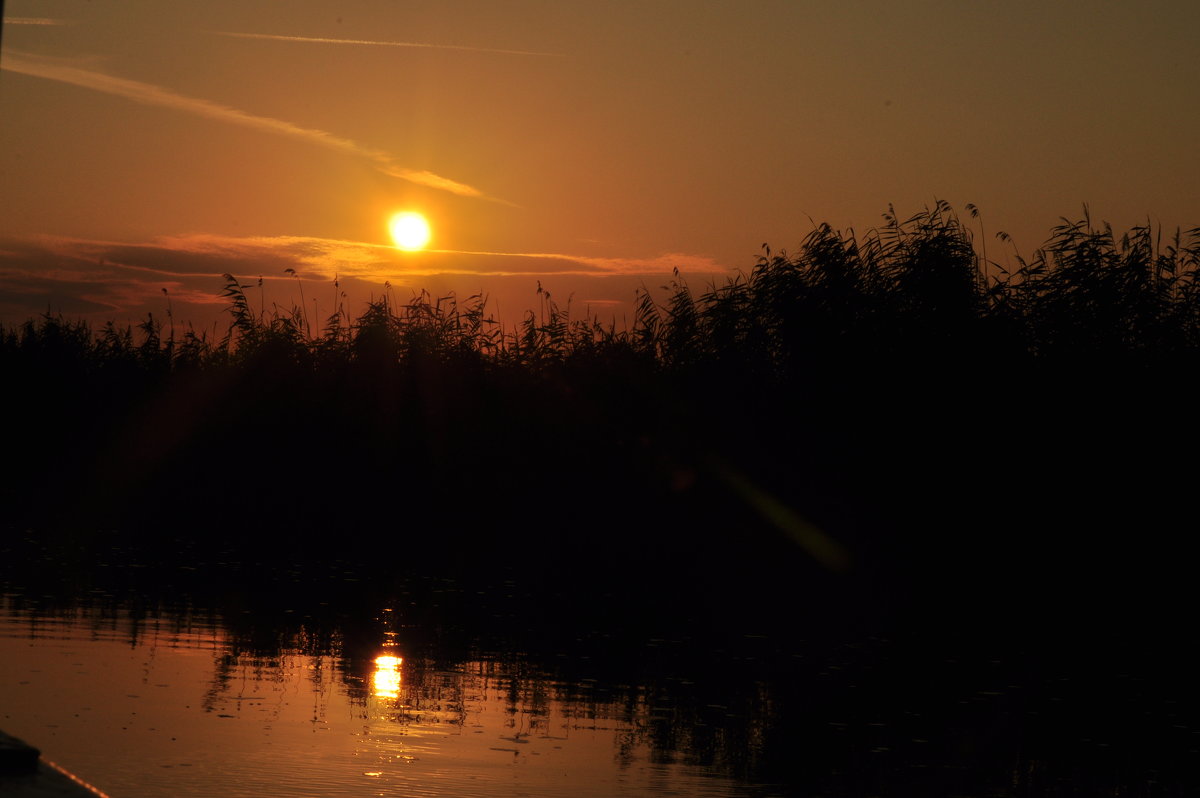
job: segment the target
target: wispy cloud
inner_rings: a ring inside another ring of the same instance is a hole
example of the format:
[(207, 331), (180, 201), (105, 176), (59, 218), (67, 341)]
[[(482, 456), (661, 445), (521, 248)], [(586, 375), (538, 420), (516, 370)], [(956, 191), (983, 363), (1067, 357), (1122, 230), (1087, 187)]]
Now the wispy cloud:
[(288, 267), (311, 279), (326, 279), (338, 274), (383, 280), (406, 276), (427, 276), (445, 274), (505, 276), (612, 276), (665, 275), (675, 268), (694, 274), (723, 274), (729, 271), (708, 257), (683, 254), (666, 254), (650, 258), (595, 257), (557, 253), (436, 250), (408, 253), (387, 245), (336, 239), (297, 236), (237, 237), (205, 234), (158, 237), (144, 244), (49, 236), (8, 240), (0, 250), (0, 265), (11, 268), (30, 260), (43, 264), (53, 261), (61, 268), (90, 270), (119, 268), (167, 276), (219, 276), (223, 274), (282, 274)]
[(397, 165), (386, 155), (383, 159), (376, 159), (376, 165), (379, 170), (388, 175), (416, 184), (453, 193), (462, 196), (485, 199), (516, 207), (513, 203), (493, 197), (487, 196), (477, 189), (469, 185), (449, 179), (426, 170), (415, 170)]
[(195, 234), (157, 238), (149, 243), (136, 245), (81, 241), (68, 242), (71, 248), (88, 250), (90, 257), (102, 257), (111, 263), (167, 274), (204, 274), (281, 272), (288, 267), (311, 279), (331, 279), (336, 273), (380, 280), (437, 275), (556, 276), (666, 275), (674, 268), (693, 274), (723, 274), (729, 271), (708, 257), (676, 253), (647, 258), (598, 257), (556, 253), (478, 251), (438, 249), (406, 254), (389, 245), (346, 240), (299, 236), (241, 237)]
[(491, 199), (477, 188), (427, 171), (408, 168), (398, 164), (389, 153), (322, 130), (298, 126), (283, 120), (251, 114), (232, 107), (206, 100), (182, 95), (161, 87), (67, 64), (62, 62), (10, 51), (0, 64), (4, 70), (78, 86), (122, 97), (139, 103), (167, 108), (231, 124), (288, 137), (369, 160), (382, 172), (412, 183), (472, 198)]
[[(603, 257), (555, 253), (536, 253), (532, 252), (510, 253), (487, 251), (443, 250), (429, 250), (429, 254), (439, 255), (465, 256), (473, 258), (527, 259), (533, 261), (549, 261), (574, 264), (574, 269), (557, 273), (566, 274), (586, 274), (591, 273), (637, 275), (666, 274), (677, 268), (685, 272), (712, 274), (726, 274), (729, 270), (708, 257), (681, 253), (669, 253), (649, 258)], [(534, 270), (521, 273), (545, 273)]]
[(387, 41), (336, 38), (326, 37), (311, 37), (271, 34), (238, 32), (212, 31), (216, 35), (237, 38), (303, 43), (332, 44), (383, 47), (410, 48), (449, 50), (510, 55), (550, 57), (564, 57), (561, 53), (478, 47), (472, 46), (415, 42)]
[(4, 17), (3, 22), (4, 26), (13, 25), (52, 26), (58, 26), (70, 24), (68, 21), (49, 18), (27, 17)]
[(625, 302), (614, 298), (612, 286), (667, 277), (675, 267), (690, 277), (730, 273), (706, 257), (674, 253), (650, 258), (602, 258), (556, 253), (516, 253), (446, 250), (406, 253), (382, 244), (301, 236), (237, 237), (206, 234), (191, 234), (158, 238), (142, 243), (50, 236), (0, 239), (0, 323), (16, 321), (47, 311), (89, 315), (100, 321), (161, 312), (166, 289), (181, 318), (210, 322), (227, 302), (220, 294), (226, 272), (252, 284), (260, 275), (269, 294), (287, 290), (294, 284), (289, 268), (304, 281), (330, 282), (340, 277), (342, 290), (357, 291), (360, 298), (378, 290), (385, 281), (415, 289), (464, 285), (493, 287), (531, 285), (533, 280), (564, 280), (584, 291), (582, 303), (594, 308), (614, 309)]

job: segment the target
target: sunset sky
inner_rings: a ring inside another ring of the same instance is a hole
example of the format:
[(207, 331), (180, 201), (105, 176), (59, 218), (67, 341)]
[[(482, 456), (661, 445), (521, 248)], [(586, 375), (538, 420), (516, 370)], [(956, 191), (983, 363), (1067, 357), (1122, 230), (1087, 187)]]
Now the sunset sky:
[[(1062, 215), (1077, 216), (1086, 201), (1095, 216), (1122, 228), (1148, 219), (1172, 229), (1200, 225), (1200, 2), (1167, 2), (708, 2), (697, 0), (630, 2), (405, 2), (401, 0), (170, 3), (159, 0), (7, 0), (0, 65), (0, 321), (15, 322), (49, 309), (73, 317), (129, 321), (164, 312), (167, 288), (177, 317), (210, 326), (220, 313), (221, 273), (266, 283), (266, 304), (299, 302), (294, 267), (321, 317), (332, 311), (336, 273), (354, 312), (388, 280), (401, 301), (420, 288), (468, 295), (485, 291), (509, 323), (535, 304), (538, 281), (561, 303), (621, 321), (637, 286), (662, 286), (676, 266), (696, 289), (753, 265), (762, 244), (794, 250), (816, 221), (861, 231), (878, 224), (889, 203), (904, 217), (939, 199), (981, 208), (991, 259), (1011, 257), (992, 234), (1005, 229), (1027, 257)], [(401, 252), (388, 235), (388, 218), (401, 209), (422, 212), (434, 230), (428, 251)]]

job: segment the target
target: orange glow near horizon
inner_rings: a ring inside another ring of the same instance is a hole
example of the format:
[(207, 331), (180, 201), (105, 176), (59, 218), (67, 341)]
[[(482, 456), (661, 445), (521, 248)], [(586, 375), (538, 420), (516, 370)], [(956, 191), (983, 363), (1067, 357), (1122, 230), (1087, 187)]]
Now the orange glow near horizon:
[(394, 214), (389, 221), (389, 231), (396, 246), (405, 251), (418, 251), (424, 248), (429, 242), (431, 238), (431, 229), (429, 223), (422, 214), (412, 211), (405, 211)]

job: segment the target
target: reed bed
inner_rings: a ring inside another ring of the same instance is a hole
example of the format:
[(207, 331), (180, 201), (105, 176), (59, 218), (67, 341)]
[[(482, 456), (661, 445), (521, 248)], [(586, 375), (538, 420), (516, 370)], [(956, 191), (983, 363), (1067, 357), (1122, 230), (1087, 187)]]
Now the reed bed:
[(247, 285), (227, 273), (220, 294), (228, 300), (229, 324), (219, 339), (150, 315), (135, 327), (107, 323), (98, 329), (51, 312), (17, 325), (0, 326), (0, 353), (7, 368), (38, 360), (49, 370), (157, 372), (227, 366), (270, 358), (317, 370), (365, 360), (474, 359), (491, 367), (531, 369), (596, 356), (636, 357), (662, 371), (735, 359), (762, 376), (778, 376), (851, 355), (883, 359), (967, 353), (986, 342), (1025, 357), (1103, 359), (1153, 353), (1154, 359), (1193, 352), (1200, 344), (1200, 227), (1168, 236), (1148, 223), (1117, 235), (1109, 225), (1093, 223), (1086, 207), (1080, 220), (1063, 220), (1028, 261), (1014, 252), (1007, 267), (985, 258), (970, 228), (945, 202), (903, 221), (890, 208), (883, 225), (862, 235), (818, 224), (795, 253), (765, 251), (751, 269), (698, 293), (677, 273), (660, 300), (649, 289), (637, 292), (633, 323), (623, 330), (594, 318), (575, 319), (538, 286), (538, 311), (529, 310), (517, 328), (506, 330), (490, 315), (484, 295), (435, 297), (422, 291), (401, 302), (390, 286), (355, 319), (341, 305), (316, 334), (303, 307), (253, 310)]
[[(793, 253), (765, 250), (751, 269), (698, 291), (677, 273), (662, 293), (641, 291), (628, 328), (572, 316), (544, 290), (516, 329), (502, 329), (482, 296), (396, 298), (390, 286), (355, 318), (342, 307), (318, 325), (301, 308), (254, 311), (249, 285), (225, 274), (229, 324), (220, 337), (153, 316), (134, 327), (99, 327), (51, 314), (0, 330), (5, 415), (14, 422), (4, 491), (12, 523), (97, 535), (137, 529), (179, 545), (199, 539), (272, 551), (297, 536), (311, 541), (354, 535), (443, 556), (498, 551), (559, 561), (640, 561), (681, 568), (733, 546), (801, 553), (817, 573), (967, 558), (1000, 570), (1026, 558), (1028, 544), (1069, 507), (1078, 511), (1068, 530), (1053, 534), (1045, 562), (1061, 563), (1098, 520), (1163, 526), (1193, 474), (1192, 463), (1164, 467), (1194, 437), (1186, 417), (1200, 354), (1200, 228), (1164, 237), (1147, 223), (1120, 235), (1089, 217), (1062, 221), (1033, 256), (988, 260), (972, 231), (977, 209), (966, 219), (941, 202), (905, 220), (889, 209), (882, 225), (863, 234), (818, 225)], [(988, 532), (963, 533), (963, 519)]]

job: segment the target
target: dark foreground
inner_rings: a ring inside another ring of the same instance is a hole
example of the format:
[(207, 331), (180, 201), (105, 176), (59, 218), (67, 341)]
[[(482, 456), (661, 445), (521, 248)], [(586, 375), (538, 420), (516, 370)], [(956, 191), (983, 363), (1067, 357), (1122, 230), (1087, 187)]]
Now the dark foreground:
[(100, 794), (76, 776), (41, 758), (40, 751), (24, 742), (0, 731), (0, 793), (17, 798), (95, 798)]
[(1081, 225), (1060, 227), (1047, 253), (1007, 287), (988, 280), (961, 227), (941, 209), (861, 245), (818, 230), (797, 258), (765, 258), (751, 278), (696, 300), (680, 285), (666, 307), (646, 307), (629, 334), (570, 324), (553, 313), (508, 342), (489, 335), (478, 307), (449, 313), (427, 302), (375, 306), (355, 324), (306, 341), (294, 319), (255, 320), (233, 281), (231, 343), (206, 350), (195, 340), (169, 344), (151, 324), (141, 347), (111, 335), (102, 349), (59, 319), (5, 338), (5, 416), (9, 421), (2, 579), (40, 613), (66, 602), (109, 602), (138, 614), (179, 606), (216, 612), (247, 652), (267, 652), (298, 625), (365, 646), (373, 638), (359, 627), (400, 596), (407, 635), (449, 659), (519, 650), (548, 674), (641, 686), (685, 672), (696, 708), (754, 704), (753, 722), (663, 726), (661, 750), (748, 751), (724, 760), (733, 776), (807, 795), (1187, 795), (1200, 788), (1192, 641), (1196, 423), (1200, 328), (1196, 246), (1155, 254), (1147, 234), (1120, 243)]
[(1096, 580), (1064, 579), (1058, 596), (1026, 579), (1008, 587), (943, 580), (920, 591), (863, 596), (858, 585), (807, 586), (794, 563), (691, 560), (705, 570), (649, 573), (638, 567), (601, 570), (593, 563), (504, 563), (457, 572), (447, 561), (373, 563), (329, 540), (324, 562), (189, 557), (186, 561), (155, 559), (129, 549), (87, 553), (88, 564), (32, 535), (6, 546), (5, 588), (29, 624), (83, 611), (107, 628), (150, 629), (187, 617), (213, 618), (233, 642), (214, 664), (217, 684), (224, 668), (265, 673), (288, 653), (330, 657), (349, 675), (375, 656), (388, 630), (397, 631), (411, 660), (451, 672), (467, 663), (495, 661), (498, 673), (519, 674), (524, 695), (565, 689), (590, 711), (606, 705), (669, 707), (671, 712), (642, 718), (655, 757), (716, 768), (762, 794), (883, 795), (1191, 795), (1198, 786), (1196, 703), (1186, 606), (1158, 605), (1172, 590), (1141, 597), (1100, 590)]

